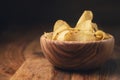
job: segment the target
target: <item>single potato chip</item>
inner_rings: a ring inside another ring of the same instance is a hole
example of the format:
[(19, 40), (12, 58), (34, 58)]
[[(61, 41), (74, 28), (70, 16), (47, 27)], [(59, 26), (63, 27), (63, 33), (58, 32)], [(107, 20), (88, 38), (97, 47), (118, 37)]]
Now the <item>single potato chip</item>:
[(92, 28), (93, 28), (95, 32), (96, 30), (97, 32), (98, 28), (96, 23), (92, 23)]
[(92, 11), (86, 10), (85, 10), (82, 15), (78, 21), (76, 25), (76, 28), (80, 26), (77, 25), (79, 25), (86, 21), (87, 20), (91, 20), (92, 22), (93, 16)]
[(65, 26), (63, 27), (67, 28), (70, 28), (69, 24), (66, 24), (68, 23), (62, 20), (57, 20), (54, 25), (54, 27), (53, 32), (60, 28), (61, 27)]
[(97, 30), (95, 33), (95, 35), (97, 40), (101, 40), (110, 38), (110, 36), (111, 35), (107, 34), (101, 30)]
[(78, 33), (78, 39), (76, 35), (77, 40), (83, 42), (81, 41), (85, 42), (90, 41), (95, 41), (96, 39), (94, 35), (95, 34), (90, 31), (80, 31), (79, 35)]
[(65, 41), (64, 37), (69, 31), (70, 30), (65, 30), (61, 32), (56, 36), (56, 40)]
[(76, 27), (82, 31), (89, 31), (94, 32), (94, 31), (91, 20), (87, 20), (85, 21), (81, 24), (77, 25), (80, 27)]
[(44, 32), (45, 37), (48, 39), (52, 39), (52, 35), (48, 35), (50, 34), (46, 32)]
[(70, 27), (66, 22), (62, 20), (58, 20), (58, 22), (57, 20), (54, 26), (53, 34), (52, 39), (55, 40), (56, 40), (56, 36), (61, 32), (70, 28)]
[(102, 30), (99, 30), (95, 32), (96, 39), (99, 40), (103, 40), (104, 39), (106, 35)]

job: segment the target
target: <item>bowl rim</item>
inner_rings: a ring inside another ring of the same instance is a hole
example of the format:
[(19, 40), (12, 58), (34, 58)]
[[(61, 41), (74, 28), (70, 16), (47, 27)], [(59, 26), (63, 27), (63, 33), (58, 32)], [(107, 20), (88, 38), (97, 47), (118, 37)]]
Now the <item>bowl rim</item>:
[[(40, 38), (43, 38), (48, 41), (57, 43), (57, 42), (61, 43), (72, 44), (87, 44), (96, 43), (105, 42), (112, 41), (113, 40), (114, 42), (114, 36), (110, 34), (109, 33), (110, 37), (110, 38), (102, 40), (94, 41), (80, 42), (82, 41), (65, 41), (55, 40), (49, 39), (45, 37), (45, 34), (43, 34), (43, 36), (42, 34)], [(48, 32), (46, 33), (52, 34), (52, 32)]]

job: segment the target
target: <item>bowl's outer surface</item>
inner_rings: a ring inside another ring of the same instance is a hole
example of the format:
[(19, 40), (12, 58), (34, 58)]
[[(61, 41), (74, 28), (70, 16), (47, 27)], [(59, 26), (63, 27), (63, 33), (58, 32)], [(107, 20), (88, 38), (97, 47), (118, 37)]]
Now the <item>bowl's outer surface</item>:
[(62, 41), (58, 41), (47, 39), (43, 34), (40, 38), (40, 42), (41, 48), (43, 52), (43, 53), (48, 60), (55, 66), (60, 68), (67, 69), (75, 70), (80, 69), (91, 69), (96, 68), (103, 64), (111, 57), (114, 46), (114, 39), (113, 35), (112, 38), (105, 40), (104, 40), (93, 42), (84, 43), (76, 42), (70, 41), (72, 42), (64, 41), (66, 42)]

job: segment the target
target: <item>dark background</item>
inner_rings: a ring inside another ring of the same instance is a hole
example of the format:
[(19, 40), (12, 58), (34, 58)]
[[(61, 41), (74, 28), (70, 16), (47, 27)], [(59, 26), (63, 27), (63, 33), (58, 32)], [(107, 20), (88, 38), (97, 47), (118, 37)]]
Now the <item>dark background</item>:
[(71, 24), (75, 25), (75, 24), (81, 15), (84, 10), (92, 10), (94, 14), (94, 22), (101, 26), (113, 26), (120, 25), (120, 0), (6, 0), (2, 0), (0, 3), (0, 9), (1, 7), (0, 14), (0, 31), (3, 31), (7, 29), (11, 29), (15, 27), (17, 28), (21, 27), (28, 28), (29, 25), (49, 24), (53, 25), (56, 20), (61, 19), (66, 21), (70, 24), (73, 25)]

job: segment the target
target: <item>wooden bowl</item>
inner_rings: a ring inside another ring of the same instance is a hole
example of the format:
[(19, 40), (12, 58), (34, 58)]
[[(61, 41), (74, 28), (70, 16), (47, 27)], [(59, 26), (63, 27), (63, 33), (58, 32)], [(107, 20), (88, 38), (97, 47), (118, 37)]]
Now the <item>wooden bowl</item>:
[(84, 43), (79, 41), (64, 41), (52, 40), (48, 38), (47, 37), (47, 36), (51, 36), (52, 34), (53, 33), (49, 33), (49, 35), (45, 36), (47, 35), (42, 35), (40, 38), (40, 42), (41, 48), (43, 52), (43, 53), (48, 60), (55, 66), (59, 68), (66, 69), (74, 70), (83, 69), (92, 69), (96, 68), (100, 66), (106, 62), (111, 57), (114, 46), (114, 38), (111, 34), (111, 38), (104, 40), (97, 41), (85, 42)]

